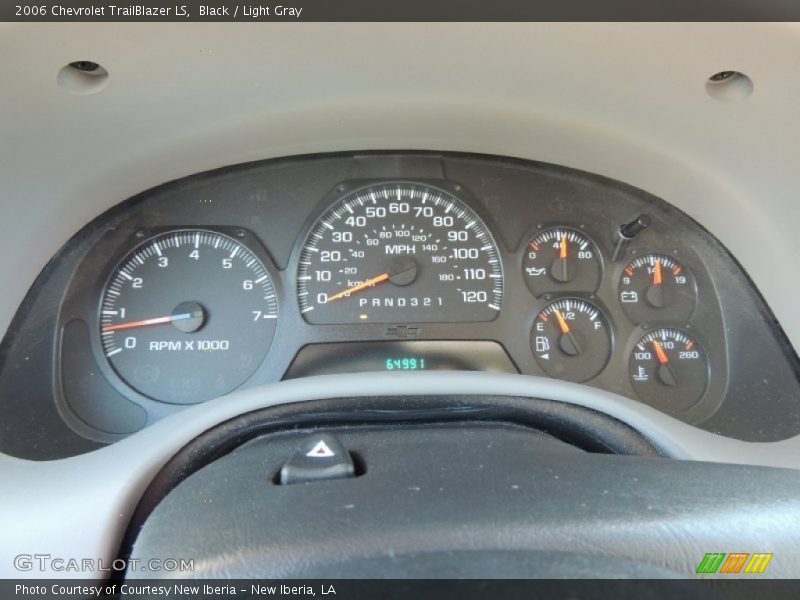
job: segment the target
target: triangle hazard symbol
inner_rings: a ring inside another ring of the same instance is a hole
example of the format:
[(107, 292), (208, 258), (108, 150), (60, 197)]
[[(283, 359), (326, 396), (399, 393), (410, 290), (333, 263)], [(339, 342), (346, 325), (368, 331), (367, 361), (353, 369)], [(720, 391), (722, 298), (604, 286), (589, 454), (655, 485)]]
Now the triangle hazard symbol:
[(325, 442), (321, 440), (305, 455), (308, 457), (318, 458), (325, 457), (331, 457), (335, 455), (335, 454), (328, 446)]

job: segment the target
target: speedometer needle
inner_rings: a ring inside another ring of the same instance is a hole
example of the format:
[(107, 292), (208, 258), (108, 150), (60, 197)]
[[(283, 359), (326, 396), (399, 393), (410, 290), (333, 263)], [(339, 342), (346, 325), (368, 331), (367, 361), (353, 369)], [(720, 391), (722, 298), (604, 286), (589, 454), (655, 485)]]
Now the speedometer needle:
[(189, 319), (195, 316), (191, 313), (185, 313), (149, 319), (112, 325), (103, 326), (101, 331), (106, 332), (118, 330), (169, 323), (176, 321)]
[(391, 275), (388, 273), (384, 273), (366, 280), (360, 283), (330, 296), (326, 299), (326, 303), (337, 300), (350, 294), (386, 281), (390, 279)]

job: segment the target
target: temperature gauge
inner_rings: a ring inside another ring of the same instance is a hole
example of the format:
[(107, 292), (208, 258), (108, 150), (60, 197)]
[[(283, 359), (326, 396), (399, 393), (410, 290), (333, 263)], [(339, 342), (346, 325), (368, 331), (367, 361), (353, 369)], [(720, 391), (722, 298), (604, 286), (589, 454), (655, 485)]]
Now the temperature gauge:
[(574, 291), (593, 292), (598, 288), (601, 277), (601, 263), (595, 244), (583, 233), (574, 229), (562, 227), (555, 227), (540, 232), (528, 243), (523, 261), (523, 275), (530, 291), (537, 296), (550, 292), (567, 290)]
[(674, 321), (687, 321), (693, 312), (695, 305), (695, 286), (693, 277), (686, 268), (672, 257), (658, 254), (649, 254), (635, 259), (624, 268), (619, 287), (619, 299), (626, 316), (634, 323), (669, 320)]
[(689, 409), (701, 399), (707, 387), (709, 366), (707, 358), (701, 346), (693, 337), (681, 330), (670, 328), (659, 328), (643, 336), (635, 345), (629, 362), (629, 373), (632, 385), (638, 396), (644, 401), (654, 407), (664, 411), (674, 413)]
[(538, 364), (551, 377), (577, 382), (584, 382), (597, 376), (605, 366), (610, 356), (612, 343), (608, 322), (600, 310), (590, 302), (576, 298), (563, 298), (549, 304), (536, 316), (531, 337), (531, 346)]

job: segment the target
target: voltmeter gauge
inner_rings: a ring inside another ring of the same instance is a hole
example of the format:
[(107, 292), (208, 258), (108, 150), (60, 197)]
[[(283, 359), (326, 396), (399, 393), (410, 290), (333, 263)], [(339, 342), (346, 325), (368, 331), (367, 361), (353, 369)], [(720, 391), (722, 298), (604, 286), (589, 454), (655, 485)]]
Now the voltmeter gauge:
[(627, 317), (634, 323), (642, 323), (650, 321), (688, 321), (694, 309), (696, 300), (696, 289), (694, 280), (690, 272), (674, 258), (659, 254), (648, 254), (635, 259), (625, 267), (620, 280), (618, 294), (621, 305)]
[(579, 298), (562, 298), (547, 305), (536, 317), (531, 335), (531, 346), (538, 365), (551, 377), (577, 382), (585, 382), (597, 376), (604, 368), (610, 357), (612, 345), (612, 338), (607, 319), (594, 304)]
[(680, 329), (661, 327), (645, 335), (635, 344), (629, 362), (629, 375), (635, 392), (646, 403), (665, 412), (676, 413), (689, 409), (701, 399), (707, 389), (709, 370), (708, 359), (703, 349), (694, 337)]
[(523, 276), (530, 291), (537, 296), (551, 292), (565, 291), (594, 292), (599, 286), (602, 268), (600, 258), (594, 242), (582, 232), (571, 228), (556, 227), (541, 231), (528, 243), (523, 261)]

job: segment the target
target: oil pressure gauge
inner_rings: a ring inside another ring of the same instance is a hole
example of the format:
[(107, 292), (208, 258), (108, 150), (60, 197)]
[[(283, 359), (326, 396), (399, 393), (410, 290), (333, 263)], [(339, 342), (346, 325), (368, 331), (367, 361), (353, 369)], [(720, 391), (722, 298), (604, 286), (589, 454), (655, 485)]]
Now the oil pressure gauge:
[(639, 397), (648, 404), (662, 411), (674, 413), (689, 409), (701, 399), (707, 389), (709, 366), (705, 352), (696, 339), (684, 331), (673, 328), (661, 327), (645, 335), (635, 344), (629, 362), (629, 374), (633, 388)]
[(563, 291), (593, 292), (597, 290), (601, 277), (601, 262), (596, 246), (586, 234), (575, 229), (564, 227), (553, 227), (540, 232), (528, 243), (523, 261), (523, 275), (530, 291), (537, 296), (550, 292)]
[(659, 254), (648, 254), (637, 258), (628, 264), (624, 269), (620, 280), (618, 294), (621, 305), (627, 317), (634, 323), (666, 320), (684, 322), (688, 320), (694, 310), (696, 291), (694, 280), (690, 272), (674, 258)]

